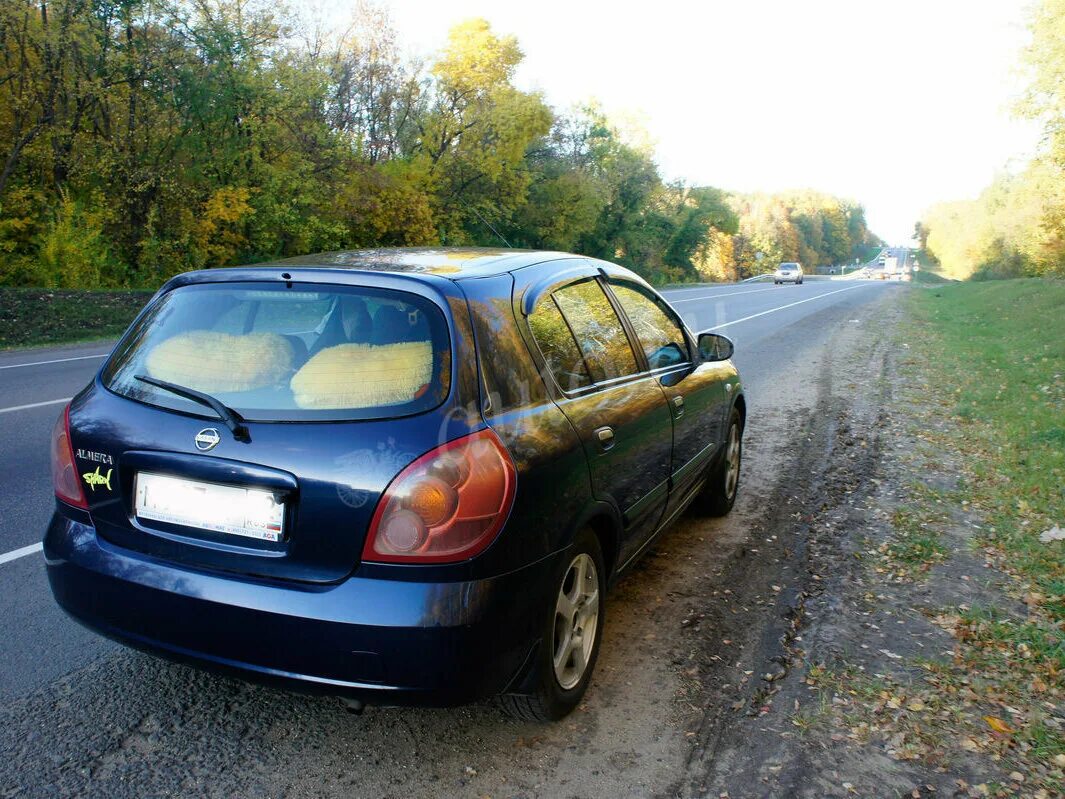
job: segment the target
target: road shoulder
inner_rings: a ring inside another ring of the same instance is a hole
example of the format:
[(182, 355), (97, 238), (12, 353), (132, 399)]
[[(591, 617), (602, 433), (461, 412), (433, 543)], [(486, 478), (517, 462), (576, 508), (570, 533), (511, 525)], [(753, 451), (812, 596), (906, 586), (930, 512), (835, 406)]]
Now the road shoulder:
[[(942, 378), (931, 347), (911, 347), (916, 330), (903, 305), (880, 302), (879, 317), (866, 321), (856, 335), (840, 340), (822, 380), (817, 413), (806, 420), (806, 438), (788, 468), (798, 479), (759, 520), (756, 537), (788, 540), (789, 557), (769, 591), (776, 596), (774, 625), (739, 642), (715, 640), (716, 629), (704, 637), (703, 693), (731, 692), (731, 713), (708, 712), (682, 795), (727, 797), (920, 796), (1055, 796), (1062, 790), (1062, 636), (1041, 607), (1049, 598), (1032, 593), (1032, 581), (1019, 579), (1002, 548), (989, 543), (986, 515), (971, 504), (972, 454), (959, 452), (955, 417), (934, 382)], [(722, 659), (723, 642), (742, 654), (730, 662)]]

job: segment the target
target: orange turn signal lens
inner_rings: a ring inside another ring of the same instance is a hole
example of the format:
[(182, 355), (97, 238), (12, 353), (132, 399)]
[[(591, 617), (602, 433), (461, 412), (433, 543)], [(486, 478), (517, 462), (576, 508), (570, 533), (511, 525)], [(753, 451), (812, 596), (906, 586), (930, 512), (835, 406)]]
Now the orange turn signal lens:
[(428, 475), (414, 485), (407, 499), (408, 507), (422, 519), (427, 527), (435, 527), (447, 521), (454, 513), (457, 503), (457, 495), (455, 490), (440, 479)]
[(370, 562), (421, 563), (456, 562), (474, 557), (494, 541), (509, 515), (516, 490), (516, 470), (509, 454), (493, 430), (487, 428), (442, 445), (421, 456), (401, 471), (383, 493), (373, 516), (363, 549), (363, 560)]

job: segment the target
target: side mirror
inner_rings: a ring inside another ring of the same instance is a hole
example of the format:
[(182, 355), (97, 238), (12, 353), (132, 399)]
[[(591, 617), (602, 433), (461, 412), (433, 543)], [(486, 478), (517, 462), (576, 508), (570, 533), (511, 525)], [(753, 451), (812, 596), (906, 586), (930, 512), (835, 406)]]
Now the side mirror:
[(733, 355), (735, 350), (734, 343), (727, 337), (716, 333), (706, 332), (698, 335), (698, 344), (701, 356), (707, 361), (722, 361), (730, 359)]

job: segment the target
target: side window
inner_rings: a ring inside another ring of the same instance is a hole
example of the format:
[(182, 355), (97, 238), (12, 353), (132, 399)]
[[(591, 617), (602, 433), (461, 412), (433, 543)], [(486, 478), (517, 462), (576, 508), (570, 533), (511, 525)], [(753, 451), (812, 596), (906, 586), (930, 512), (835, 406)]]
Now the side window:
[(555, 292), (553, 296), (567, 321), (590, 373), (593, 383), (634, 374), (637, 370), (635, 357), (626, 334), (617, 315), (598, 282), (593, 279), (567, 286)]
[(553, 299), (549, 296), (540, 301), (529, 318), (530, 328), (550, 371), (561, 388), (571, 390), (587, 386), (591, 381), (586, 365), (567, 324)]
[(631, 285), (611, 283), (611, 287), (622, 308), (632, 324), (652, 370), (687, 362), (690, 358), (684, 334), (675, 319), (654, 299), (643, 291)]

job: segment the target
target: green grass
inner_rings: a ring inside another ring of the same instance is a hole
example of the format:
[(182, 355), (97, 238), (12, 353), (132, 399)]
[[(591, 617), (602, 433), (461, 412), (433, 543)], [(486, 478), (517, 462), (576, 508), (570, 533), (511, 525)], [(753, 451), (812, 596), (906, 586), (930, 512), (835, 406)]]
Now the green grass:
[(918, 337), (910, 344), (919, 352), (955, 422), (951, 444), (964, 454), (973, 472), (965, 487), (969, 502), (988, 522), (987, 543), (1005, 553), (1007, 568), (1036, 587), (1042, 606), (1055, 624), (1065, 622), (1065, 542), (1042, 543), (1039, 534), (1065, 520), (1065, 281), (1029, 279), (944, 285), (935, 291), (915, 291), (908, 295)]
[(903, 508), (895, 511), (892, 517), (892, 524), (895, 530), (895, 536), (888, 548), (891, 557), (906, 564), (913, 566), (929, 565), (944, 558), (946, 551), (940, 542), (939, 532), (931, 527), (912, 509)]
[[(906, 415), (919, 451), (901, 503), (891, 516), (891, 535), (882, 543), (871, 573), (892, 584), (926, 578), (929, 590), (913, 596), (921, 615), (952, 637), (950, 653), (928, 651), (872, 672), (839, 662), (808, 667), (807, 683), (819, 693), (797, 710), (791, 722), (803, 734), (826, 727), (854, 742), (876, 741), (898, 760), (915, 760), (951, 770), (959, 757), (978, 758), (1003, 774), (1019, 771), (1027, 796), (1065, 796), (1065, 733), (1058, 722), (1065, 693), (1065, 542), (1040, 542), (1039, 534), (1055, 525), (1065, 526), (1065, 281), (1016, 280), (975, 283), (946, 282), (905, 292), (909, 315), (896, 329), (899, 371), (893, 400)], [(986, 581), (989, 590), (974, 590), (973, 601), (955, 606), (956, 593), (936, 594), (936, 580)], [(989, 780), (980, 795), (998, 796), (1016, 793), (1017, 785), (1000, 786)], [(991, 566), (985, 576), (972, 573), (973, 554)], [(871, 603), (879, 584), (869, 582), (867, 597)]]
[(0, 349), (18, 347), (50, 345), (116, 337), (122, 333), (153, 294), (148, 291), (92, 291), (0, 288)]
[(923, 284), (938, 285), (951, 282), (949, 279), (944, 277), (936, 272), (932, 271), (927, 267), (922, 266), (919, 271), (912, 273), (914, 282)]
[(885, 248), (879, 245), (861, 245), (848, 261), (853, 267), (853, 259), (856, 257), (860, 258), (861, 265), (867, 264), (876, 258), (880, 252)]
[(1026, 661), (1025, 666), (1034, 672), (1046, 674), (1065, 672), (1065, 638), (1044, 626), (1012, 619), (995, 608), (976, 607), (960, 611), (959, 616), (960, 623), (966, 627), (966, 636), (970, 642), (979, 642), (983, 662), (973, 660), (971, 664), (982, 670), (1009, 668), (1013, 661), (1021, 660)]

